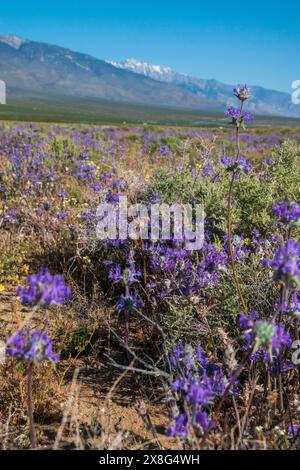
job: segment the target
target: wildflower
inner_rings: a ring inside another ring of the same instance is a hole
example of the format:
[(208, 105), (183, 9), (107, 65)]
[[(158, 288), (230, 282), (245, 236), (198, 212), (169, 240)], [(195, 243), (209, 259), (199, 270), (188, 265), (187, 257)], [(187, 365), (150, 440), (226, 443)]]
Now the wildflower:
[(253, 168), (253, 166), (248, 162), (247, 161), (244, 157), (239, 157), (236, 163), (237, 166), (239, 170), (241, 170), (246, 173), (249, 173)]
[(214, 170), (211, 166), (207, 165), (205, 165), (203, 169), (202, 175), (205, 176), (213, 176), (214, 174)]
[(161, 199), (161, 198), (158, 192), (154, 192), (150, 198), (149, 198), (148, 202), (154, 204), (158, 204), (156, 203), (160, 204), (162, 202)]
[(119, 203), (119, 194), (111, 193), (113, 192), (109, 190), (105, 197), (105, 202), (112, 204), (116, 204), (115, 205)]
[(221, 163), (228, 168), (231, 168), (233, 164), (233, 159), (230, 157), (224, 155), (220, 160)]
[(293, 292), (287, 309), (289, 313), (296, 316), (300, 316), (300, 292)]
[(278, 354), (282, 351), (282, 346), (286, 346), (288, 347), (290, 346), (292, 341), (291, 340), (290, 334), (286, 331), (285, 332), (284, 326), (280, 323), (276, 325), (274, 335), (273, 333), (272, 342), (272, 346), (273, 350), (277, 352)]
[(175, 422), (174, 425), (169, 428), (166, 432), (167, 437), (181, 437), (185, 438), (188, 437), (190, 431), (189, 430), (189, 423), (188, 418), (186, 412), (178, 414), (175, 418)]
[(272, 358), (281, 354), (284, 346), (290, 347), (291, 343), (291, 338), (288, 332), (285, 331), (284, 327), (281, 323), (277, 324), (263, 319), (257, 319), (257, 315), (255, 311), (251, 311), (248, 317), (244, 315), (241, 315), (240, 320), (240, 326), (244, 331), (243, 336), (246, 341), (246, 348), (249, 349), (253, 348), (252, 360), (259, 357), (255, 352), (260, 352), (264, 353), (264, 358), (265, 362), (272, 362)]
[(138, 293), (139, 292), (135, 291), (133, 296), (130, 294), (122, 294), (116, 307), (119, 312), (126, 310), (128, 311), (131, 310), (139, 308), (144, 306), (144, 302), (138, 297)]
[(125, 268), (122, 272), (121, 267), (117, 262), (114, 267), (113, 266), (109, 272), (109, 276), (108, 276), (111, 281), (118, 282), (122, 281), (126, 285), (130, 285), (136, 282), (139, 282), (137, 278), (141, 276), (141, 272), (136, 270), (135, 267), (134, 263), (130, 263), (129, 267)]
[(251, 94), (251, 88), (246, 85), (242, 85), (238, 84), (233, 90), (234, 94), (239, 100), (243, 101), (248, 100)]
[[(194, 426), (197, 428), (201, 427), (200, 428), (201, 434), (204, 434), (210, 426), (211, 420), (208, 415), (207, 412), (203, 411), (199, 411), (195, 414), (194, 421)], [(212, 426), (212, 428), (215, 428), (215, 422)]]
[(23, 361), (36, 362), (40, 363), (44, 360), (55, 361), (59, 361), (59, 356), (53, 352), (52, 342), (47, 332), (39, 330), (32, 331), (29, 326), (27, 330), (23, 329), (20, 330), (11, 337), (7, 342), (7, 353), (18, 360)]
[(240, 170), (246, 173), (249, 173), (253, 168), (253, 167), (244, 157), (240, 157), (236, 160), (235, 160), (230, 157), (224, 156), (220, 160), (223, 165), (227, 167), (227, 170), (232, 171), (236, 171)]
[(70, 298), (71, 294), (70, 288), (66, 285), (62, 276), (60, 275), (51, 275), (48, 269), (41, 268), (38, 274), (35, 274), (28, 276), (28, 287), (19, 287), (16, 294), (20, 297), (20, 302), (24, 304), (48, 306), (52, 304), (63, 304), (65, 300)]
[[(167, 431), (167, 436), (173, 436), (188, 437), (192, 431), (202, 435), (207, 431), (209, 427), (214, 427), (214, 423), (211, 423), (208, 410), (217, 397), (221, 397), (225, 391), (229, 381), (221, 367), (208, 360), (206, 353), (198, 345), (195, 350), (192, 346), (181, 343), (175, 348), (170, 357), (170, 362), (172, 369), (174, 380), (173, 378), (172, 388), (176, 394), (178, 401), (179, 409), (184, 409), (185, 413), (180, 413), (175, 417), (175, 422)], [(231, 388), (229, 393), (235, 393), (236, 382)]]
[(117, 263), (110, 271), (108, 276), (110, 281), (119, 282), (121, 279), (122, 281), (122, 272), (120, 264)]
[(247, 112), (243, 113), (242, 112), (240, 108), (236, 108), (231, 106), (225, 112), (225, 116), (230, 117), (232, 120), (232, 124), (236, 125), (238, 127), (244, 123), (245, 122), (250, 122), (254, 120), (254, 116), (251, 112)]
[(36, 448), (37, 444), (36, 434), (34, 420), (34, 403), (32, 393), (32, 388), (34, 365), (40, 363), (44, 360), (54, 362), (59, 360), (59, 355), (53, 352), (53, 347), (51, 339), (46, 331), (39, 330), (31, 330), (29, 326), (27, 329), (21, 329), (7, 340), (7, 353), (13, 357), (20, 361), (24, 361), (28, 363), (27, 370), (27, 403), (29, 423), (31, 448)]
[(287, 239), (286, 244), (276, 249), (275, 255), (274, 259), (270, 260), (264, 260), (263, 266), (270, 266), (274, 271), (275, 279), (280, 280), (288, 285), (294, 284), (299, 285), (300, 273), (300, 243), (295, 241), (292, 239)]
[(245, 245), (248, 246), (250, 245), (251, 241), (252, 240), (248, 237), (247, 236), (244, 240)]
[(238, 108), (233, 107), (229, 107), (225, 112), (225, 116), (233, 118), (232, 119), (232, 120), (237, 121), (241, 118), (241, 110)]
[(274, 204), (273, 209), (275, 216), (279, 218), (281, 223), (287, 225), (300, 225), (300, 206), (297, 202), (293, 201), (281, 201)]
[(69, 217), (70, 213), (69, 211), (64, 211), (66, 212), (61, 212), (56, 214), (56, 218), (60, 220), (63, 220)]
[(4, 221), (12, 223), (15, 223), (17, 220), (17, 216), (18, 214), (16, 209), (12, 209), (10, 210), (6, 210), (2, 211), (1, 215)]
[(293, 424), (289, 424), (288, 429), (289, 435), (292, 437), (294, 437), (299, 435), (300, 427), (297, 425)]
[(267, 158), (262, 160), (262, 164), (265, 166), (269, 166), (273, 164), (274, 162), (273, 157), (271, 156)]
[(244, 122), (252, 122), (254, 119), (254, 115), (250, 112), (245, 112), (242, 117)]

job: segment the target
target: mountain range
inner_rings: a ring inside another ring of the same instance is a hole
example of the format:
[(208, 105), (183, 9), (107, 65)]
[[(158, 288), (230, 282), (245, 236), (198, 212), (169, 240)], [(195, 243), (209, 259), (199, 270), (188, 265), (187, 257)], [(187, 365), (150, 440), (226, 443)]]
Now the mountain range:
[[(133, 59), (118, 63), (101, 60), (86, 54), (80, 53), (55, 45), (26, 40), (14, 35), (0, 36), (0, 79), (6, 82), (8, 99), (41, 96), (50, 99), (58, 96), (106, 100), (112, 102), (139, 104), (149, 106), (169, 107), (207, 111), (222, 112), (225, 106), (232, 105), (236, 101), (232, 97), (233, 85), (226, 85), (216, 80), (205, 80), (177, 72), (168, 67), (150, 64)], [(258, 86), (252, 87), (253, 96), (249, 103), (249, 109), (259, 114), (295, 117), (300, 117), (300, 107), (292, 104), (290, 94), (266, 89)]]
[[(124, 70), (128, 70), (156, 80), (174, 85), (199, 97), (218, 103), (224, 107), (236, 104), (236, 101), (232, 93), (234, 86), (225, 84), (213, 79), (206, 80), (178, 72), (169, 67), (151, 64), (134, 59), (128, 59), (122, 62), (109, 62), (114, 66)], [(252, 95), (247, 104), (248, 109), (262, 115), (266, 115), (300, 117), (300, 107), (292, 104), (290, 94), (278, 91), (266, 89), (260, 86), (251, 86)]]

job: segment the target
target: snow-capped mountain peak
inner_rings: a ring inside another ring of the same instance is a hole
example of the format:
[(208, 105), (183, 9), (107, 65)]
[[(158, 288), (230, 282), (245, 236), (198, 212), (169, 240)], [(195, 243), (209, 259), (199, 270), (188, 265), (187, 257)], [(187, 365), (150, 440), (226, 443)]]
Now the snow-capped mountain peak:
[(119, 62), (107, 61), (112, 65), (118, 68), (125, 69), (136, 73), (141, 74), (156, 80), (163, 81), (169, 81), (173, 80), (175, 72), (169, 67), (161, 65), (156, 64), (152, 64), (132, 58)]
[(6, 35), (0, 36), (0, 42), (4, 43), (16, 49), (19, 49), (23, 44), (27, 42), (26, 40), (20, 37), (13, 35), (7, 34), (9, 35)]

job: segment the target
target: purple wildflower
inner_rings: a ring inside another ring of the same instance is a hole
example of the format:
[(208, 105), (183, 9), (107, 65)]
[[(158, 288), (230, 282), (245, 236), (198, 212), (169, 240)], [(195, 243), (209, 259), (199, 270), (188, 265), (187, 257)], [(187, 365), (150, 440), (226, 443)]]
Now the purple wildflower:
[[(222, 368), (218, 366), (208, 359), (206, 353), (198, 345), (195, 350), (192, 346), (181, 343), (175, 348), (170, 357), (170, 363), (172, 368), (173, 378), (172, 388), (176, 394), (179, 409), (187, 410), (183, 413), (180, 413), (175, 419), (175, 423), (167, 430), (167, 435), (174, 436), (188, 437), (193, 429), (198, 434), (204, 434), (210, 425), (210, 420), (208, 411), (218, 397), (222, 396), (231, 377), (227, 377)], [(235, 388), (236, 382), (229, 392), (235, 394)]]
[(288, 312), (296, 316), (299, 316), (300, 314), (300, 292), (293, 292), (293, 293), (291, 296), (291, 298), (288, 307)]
[(110, 269), (109, 274), (109, 278), (111, 281), (118, 282), (122, 281), (126, 285), (131, 285), (136, 282), (139, 280), (136, 278), (141, 276), (141, 272), (136, 270), (134, 263), (130, 263), (129, 267), (125, 268), (122, 272), (121, 267), (118, 263)]
[(130, 294), (121, 294), (121, 296), (117, 305), (116, 309), (120, 312), (126, 310), (131, 310), (140, 308), (144, 306), (144, 302), (139, 298), (137, 290), (136, 292), (135, 290), (133, 296)]
[(225, 112), (225, 116), (233, 118), (232, 119), (232, 120), (237, 121), (241, 118), (241, 112), (239, 108), (231, 107), (229, 107)]
[(293, 201), (281, 201), (274, 204), (273, 209), (275, 216), (279, 218), (281, 223), (284, 224), (289, 225), (296, 225), (300, 224), (300, 206), (297, 202)]
[(7, 341), (7, 353), (18, 360), (23, 361), (37, 362), (39, 363), (44, 360), (55, 361), (59, 361), (59, 355), (54, 353), (51, 339), (48, 334), (48, 333), (39, 329), (32, 332), (29, 326), (27, 330), (23, 329), (20, 330)]
[(274, 161), (272, 156), (268, 157), (267, 159), (263, 159), (262, 162), (262, 163), (264, 166), (268, 166), (272, 165)]
[(275, 278), (289, 284), (292, 282), (298, 284), (300, 276), (300, 243), (292, 239), (287, 239), (286, 244), (280, 247), (276, 250), (274, 259), (270, 260), (265, 260), (263, 264), (265, 266), (270, 266), (274, 270)]
[(261, 357), (255, 352), (264, 353), (264, 362), (272, 362), (273, 357), (276, 357), (282, 353), (284, 347), (289, 347), (291, 344), (291, 338), (289, 333), (285, 331), (284, 326), (280, 323), (278, 324), (265, 320), (258, 319), (256, 312), (252, 311), (249, 316), (241, 315), (240, 320), (240, 326), (244, 331), (243, 336), (246, 341), (246, 349), (249, 349), (253, 347), (253, 351), (252, 360)]
[(250, 112), (245, 112), (242, 117), (243, 121), (246, 122), (252, 122), (254, 119), (254, 115)]
[(38, 305), (48, 306), (52, 304), (63, 304), (65, 300), (70, 298), (71, 294), (70, 288), (66, 285), (62, 276), (60, 275), (51, 275), (47, 267), (45, 270), (41, 268), (38, 274), (34, 274), (27, 277), (29, 285), (28, 287), (18, 287), (17, 294), (20, 298), (20, 302), (24, 304), (35, 305), (40, 304)]
[(242, 85), (238, 84), (234, 89), (233, 91), (235, 96), (240, 100), (243, 101), (247, 100), (250, 97), (251, 93), (251, 89), (245, 84), (246, 85)]
[(272, 345), (273, 351), (276, 351), (277, 353), (281, 352), (283, 346), (290, 347), (290, 346), (292, 342), (290, 334), (286, 331), (285, 331), (284, 327), (280, 322), (275, 328), (275, 332), (272, 339)]
[(185, 438), (188, 437), (190, 431), (189, 430), (189, 423), (188, 418), (186, 412), (178, 414), (175, 418), (175, 422), (174, 425), (169, 428), (166, 432), (167, 437), (181, 437)]
[(288, 429), (288, 431), (291, 437), (295, 437), (297, 436), (298, 438), (299, 434), (300, 428), (298, 425), (293, 424), (289, 424)]
[(161, 198), (159, 194), (160, 193), (154, 192), (150, 198), (149, 198), (148, 202), (152, 204), (156, 204), (156, 203), (160, 204), (161, 202)]
[(63, 220), (69, 217), (70, 213), (71, 212), (66, 211), (65, 212), (61, 212), (56, 214), (56, 218), (60, 220)]
[(236, 108), (231, 106), (225, 112), (225, 116), (229, 117), (232, 119), (232, 123), (235, 125), (239, 126), (244, 122), (250, 122), (254, 120), (254, 115), (250, 112), (246, 112), (242, 113), (240, 108)]
[[(201, 434), (205, 433), (209, 427), (211, 420), (208, 415), (207, 412), (203, 411), (199, 411), (195, 414), (194, 419), (194, 426), (197, 427), (195, 428), (200, 427)], [(212, 428), (215, 428), (215, 422), (212, 426)]]
[(249, 173), (253, 168), (253, 166), (243, 157), (242, 156), (235, 160), (230, 157), (226, 156), (223, 156), (220, 161), (224, 166), (226, 166), (229, 171), (235, 171), (240, 170), (246, 173)]

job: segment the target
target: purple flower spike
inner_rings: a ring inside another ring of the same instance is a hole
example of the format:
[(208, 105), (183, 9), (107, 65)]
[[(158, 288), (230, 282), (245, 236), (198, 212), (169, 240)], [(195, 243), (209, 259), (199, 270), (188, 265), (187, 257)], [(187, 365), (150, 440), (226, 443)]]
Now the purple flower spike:
[(225, 116), (230, 117), (234, 120), (236, 121), (240, 119), (241, 117), (241, 112), (239, 108), (231, 107), (229, 107), (225, 112)]
[(300, 243), (292, 239), (287, 239), (286, 244), (280, 247), (276, 250), (274, 259), (264, 261), (264, 266), (270, 266), (274, 270), (275, 278), (282, 281), (286, 283), (295, 282), (293, 283), (299, 284), (300, 276)]
[(300, 224), (300, 206), (297, 202), (293, 201), (281, 201), (274, 204), (273, 209), (275, 216), (279, 218), (281, 223), (287, 225), (296, 225)]
[(234, 94), (239, 100), (243, 101), (248, 100), (251, 94), (251, 89), (245, 84), (246, 85), (242, 85), (238, 84), (233, 90)]
[(47, 332), (39, 329), (35, 331), (31, 331), (30, 327), (27, 330), (20, 330), (7, 341), (7, 353), (18, 360), (23, 361), (36, 362), (40, 363), (44, 360), (48, 360), (53, 362), (59, 360), (59, 355), (54, 353), (52, 347), (53, 349), (52, 341)]
[(129, 294), (125, 295), (122, 294), (116, 307), (116, 309), (120, 312), (126, 310), (138, 309), (144, 306), (144, 302), (139, 298), (138, 293), (139, 292), (135, 291), (133, 296)]
[(169, 437), (181, 437), (186, 438), (189, 434), (189, 423), (188, 418), (185, 412), (181, 413), (176, 416), (174, 421), (175, 421), (173, 426), (172, 426), (167, 430), (166, 435)]
[(70, 288), (66, 285), (62, 276), (60, 275), (51, 275), (48, 269), (41, 268), (38, 274), (35, 274), (28, 276), (29, 287), (18, 287), (17, 294), (20, 298), (20, 302), (24, 304), (48, 306), (52, 304), (63, 304), (65, 300), (70, 298), (71, 294)]
[(242, 113), (240, 108), (230, 107), (225, 111), (225, 116), (230, 117), (232, 120), (232, 124), (239, 126), (243, 124), (245, 122), (250, 122), (254, 120), (254, 115), (250, 112), (248, 112)]
[(254, 119), (254, 115), (250, 112), (246, 112), (244, 113), (242, 118), (244, 122), (252, 122)]

